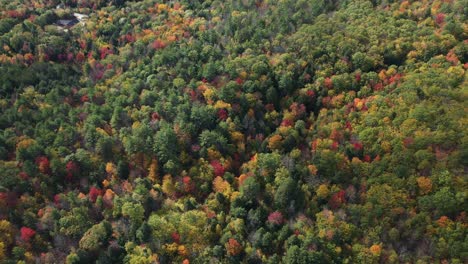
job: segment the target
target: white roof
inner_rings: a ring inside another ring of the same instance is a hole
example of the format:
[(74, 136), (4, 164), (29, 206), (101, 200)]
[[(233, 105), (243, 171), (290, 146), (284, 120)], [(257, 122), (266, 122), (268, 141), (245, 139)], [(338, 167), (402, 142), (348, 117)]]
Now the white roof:
[(80, 20), (85, 19), (89, 18), (88, 17), (88, 15), (77, 13), (72, 14), (78, 19)]

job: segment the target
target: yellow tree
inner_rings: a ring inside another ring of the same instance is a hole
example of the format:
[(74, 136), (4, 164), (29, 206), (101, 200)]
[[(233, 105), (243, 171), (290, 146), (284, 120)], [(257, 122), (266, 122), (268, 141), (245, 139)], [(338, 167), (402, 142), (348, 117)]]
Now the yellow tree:
[(169, 197), (172, 197), (175, 193), (176, 189), (171, 175), (168, 174), (163, 177), (162, 187), (162, 191)]
[(281, 135), (276, 134), (271, 137), (270, 138), (268, 141), (268, 146), (271, 150), (275, 150), (281, 148), (282, 140), (283, 139)]
[(155, 183), (157, 181), (158, 177), (158, 161), (156, 159), (152, 159), (150, 166), (148, 170), (148, 178), (152, 181), (150, 182)]
[(1, 220), (0, 223), (0, 241), (3, 242), (5, 248), (6, 247), (10, 246), (13, 243), (14, 239), (14, 232), (13, 227), (9, 221), (5, 220)]

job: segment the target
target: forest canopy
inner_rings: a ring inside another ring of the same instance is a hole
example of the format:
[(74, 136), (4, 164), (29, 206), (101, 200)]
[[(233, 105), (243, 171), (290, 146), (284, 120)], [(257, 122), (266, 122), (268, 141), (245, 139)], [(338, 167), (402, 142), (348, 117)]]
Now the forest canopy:
[(468, 263), (468, 184), (467, 83), (468, 57), (468, 0), (332, 0), (225, 0), (135, 1), (117, 0), (0, 0), (0, 263), (298, 263)]

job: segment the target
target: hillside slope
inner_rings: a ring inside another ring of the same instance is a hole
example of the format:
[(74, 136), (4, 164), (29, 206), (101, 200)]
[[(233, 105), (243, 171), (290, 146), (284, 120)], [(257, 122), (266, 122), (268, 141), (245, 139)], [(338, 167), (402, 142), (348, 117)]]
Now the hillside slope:
[(0, 263), (384, 263), (464, 263), (468, 261), (467, 203), (468, 139), (467, 130), (468, 0), (435, 0), (413, 1), (380, 0), (332, 1), (321, 0), (167, 1), (84, 0), (0, 1)]

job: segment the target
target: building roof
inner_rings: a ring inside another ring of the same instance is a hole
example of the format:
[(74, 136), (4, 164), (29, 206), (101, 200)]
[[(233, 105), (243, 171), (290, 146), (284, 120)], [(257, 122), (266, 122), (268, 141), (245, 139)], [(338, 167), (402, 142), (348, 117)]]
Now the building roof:
[(72, 14), (76, 17), (75, 18), (79, 20), (80, 21), (88, 19), (88, 15), (77, 13)]
[(76, 18), (74, 19), (65, 19), (57, 20), (57, 25), (65, 27), (71, 27), (78, 23), (79, 22)]

